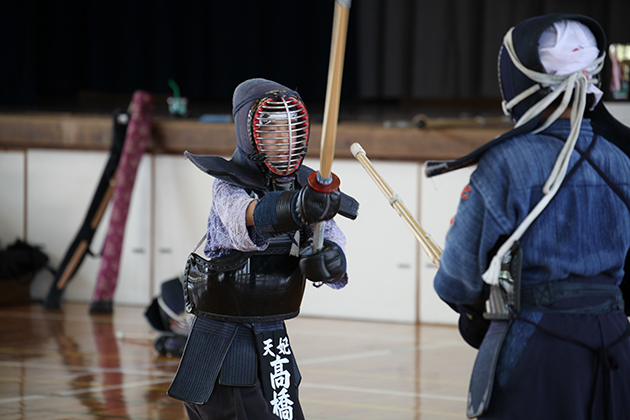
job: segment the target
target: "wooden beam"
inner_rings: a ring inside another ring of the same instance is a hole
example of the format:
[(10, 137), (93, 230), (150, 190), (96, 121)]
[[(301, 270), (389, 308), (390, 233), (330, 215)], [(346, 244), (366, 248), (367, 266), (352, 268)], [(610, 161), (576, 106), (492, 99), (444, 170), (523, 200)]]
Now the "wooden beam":
[[(418, 129), (414, 127), (404, 128), (385, 128), (382, 124), (370, 123), (341, 122), (338, 126), (335, 157), (352, 159), (350, 148), (352, 143), (359, 142), (369, 154), (372, 160), (389, 160), (422, 161), (430, 159), (450, 159), (462, 156), (491, 140), (498, 135), (508, 130), (504, 127), (480, 128)], [(91, 150), (109, 150), (113, 123), (110, 116), (88, 116), (63, 113), (42, 113), (38, 114), (0, 114), (0, 149), (17, 149), (40, 148)], [(198, 154), (229, 156), (233, 153), (236, 144), (233, 123), (204, 123), (190, 119), (154, 118), (150, 151), (167, 154), (182, 154), (185, 150)], [(309, 153), (307, 157), (318, 158), (322, 126), (315, 123), (311, 128)]]

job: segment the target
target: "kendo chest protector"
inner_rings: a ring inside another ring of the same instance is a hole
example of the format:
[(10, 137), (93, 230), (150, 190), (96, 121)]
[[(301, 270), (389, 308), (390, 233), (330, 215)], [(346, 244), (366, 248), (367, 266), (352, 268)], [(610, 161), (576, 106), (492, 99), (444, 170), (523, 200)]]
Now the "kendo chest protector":
[(197, 315), (221, 321), (234, 322), (252, 322), (275, 321), (293, 318), (298, 316), (305, 286), (305, 279), (299, 267), (299, 257), (290, 255), (292, 242), (288, 235), (270, 238), (270, 243), (266, 251), (252, 252), (244, 252), (234, 251), (228, 255), (208, 260), (193, 252), (189, 255), (184, 272), (184, 294), (187, 312)]

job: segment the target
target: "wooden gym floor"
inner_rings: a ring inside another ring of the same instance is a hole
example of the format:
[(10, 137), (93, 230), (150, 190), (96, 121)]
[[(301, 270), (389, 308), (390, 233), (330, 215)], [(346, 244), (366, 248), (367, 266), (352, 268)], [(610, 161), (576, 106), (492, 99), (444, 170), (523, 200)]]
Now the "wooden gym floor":
[[(187, 419), (182, 404), (164, 394), (179, 363), (176, 358), (159, 356), (153, 348), (154, 333), (144, 319), (142, 307), (115, 306), (114, 315), (89, 315), (87, 304), (64, 303), (59, 311), (45, 310), (38, 302), (29, 305), (0, 307), (0, 419), (14, 420), (57, 419)], [(476, 351), (464, 343), (455, 327), (365, 322), (298, 317), (287, 322), (290, 337), (303, 377), (300, 394), (306, 418), (312, 420), (335, 420), (408, 419), (421, 420), (464, 419), (468, 381)]]

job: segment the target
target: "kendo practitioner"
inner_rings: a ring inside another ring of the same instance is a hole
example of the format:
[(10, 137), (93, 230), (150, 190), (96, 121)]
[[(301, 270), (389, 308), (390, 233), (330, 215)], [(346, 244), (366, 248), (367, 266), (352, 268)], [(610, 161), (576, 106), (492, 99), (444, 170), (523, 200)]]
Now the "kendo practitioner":
[[(168, 391), (169, 396), (183, 400), (190, 419), (304, 419), (298, 396), (300, 375), (283, 321), (298, 315), (306, 278), (317, 286), (324, 284), (334, 289), (343, 288), (347, 283), (344, 235), (332, 218), (338, 213), (354, 220), (359, 203), (338, 190), (330, 192), (319, 192), (308, 185), (308, 175), (314, 171), (302, 165), (309, 137), (309, 114), (298, 92), (275, 82), (263, 79), (249, 79), (234, 90), (233, 103), (237, 148), (230, 160), (214, 156), (186, 155), (193, 164), (215, 178), (204, 251), (209, 262), (211, 275), (199, 281), (190, 281), (184, 288), (188, 309), (196, 314), (176, 375)], [(311, 244), (314, 223), (324, 222), (324, 246), (315, 251)], [(189, 278), (193, 276), (187, 264)]]
[(597, 75), (602, 70), (607, 43), (602, 28), (595, 20), (581, 15), (555, 14), (529, 18), (508, 31), (499, 52), (499, 81), (505, 110), (515, 121), (514, 129), (458, 160), (427, 163), (426, 172), (429, 177), (474, 164), (478, 164), (462, 194), (457, 212), (449, 229), (434, 286), (439, 297), (460, 313), (459, 331), (468, 343), (479, 350), (470, 382), (467, 416), (488, 419), (630, 419), (630, 331), (622, 296), (624, 265), (630, 244), (630, 130), (613, 118), (602, 104)]

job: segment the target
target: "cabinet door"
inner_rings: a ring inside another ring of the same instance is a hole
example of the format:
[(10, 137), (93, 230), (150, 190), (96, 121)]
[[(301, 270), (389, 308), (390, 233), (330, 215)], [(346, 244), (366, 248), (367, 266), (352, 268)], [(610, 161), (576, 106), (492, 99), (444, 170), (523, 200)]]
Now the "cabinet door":
[[(467, 168), (430, 178), (423, 175), (421, 185), (421, 214), (420, 223), (423, 228), (442, 249), (451, 220), (455, 215), (462, 191), (467, 184), (474, 168)], [(423, 251), (420, 257), (420, 276), (421, 280), (420, 299), (420, 318), (422, 322), (431, 323), (457, 324), (458, 315), (438, 297), (433, 287), (433, 282), (437, 269)]]
[[(82, 224), (87, 212), (108, 157), (106, 152), (47, 150), (28, 150), (27, 165), (27, 224), (30, 241), (43, 247), (50, 259), (51, 267), (57, 268)], [(150, 199), (150, 177), (149, 158), (145, 156), (141, 161), (134, 186), (126, 226), (117, 287), (114, 302), (126, 304), (148, 304), (150, 295), (149, 291)], [(101, 220), (90, 248), (96, 257), (86, 256), (78, 271), (68, 284), (64, 294), (64, 300), (87, 302), (91, 301), (100, 265), (100, 254), (108, 230), (110, 210), (108, 209)], [(40, 299), (46, 295), (52, 281), (52, 276), (38, 276), (32, 287), (32, 297)]]
[[(347, 238), (346, 252), (348, 267), (349, 283), (343, 290), (333, 290), (326, 286), (315, 288), (309, 283), (306, 290), (301, 312), (305, 315), (337, 318), (416, 323), (417, 313), (418, 245), (415, 237), (359, 163), (353, 160), (335, 160), (332, 171), (341, 178), (341, 190), (360, 201), (359, 217), (353, 221), (337, 215), (335, 219)], [(411, 213), (416, 215), (418, 207), (419, 165), (415, 163), (401, 162), (373, 162), (375, 168), (399, 196)], [(310, 160), (305, 163), (312, 168), (319, 168), (319, 162)]]
[[(151, 155), (144, 155), (141, 160), (137, 172), (129, 207), (121, 255), (118, 281), (114, 298), (114, 303), (118, 304), (141, 305), (148, 305), (152, 298), (150, 287), (151, 275), (151, 241), (153, 240), (151, 231), (152, 209), (152, 198)], [(102, 221), (104, 230), (108, 229), (110, 217)]]
[(0, 248), (3, 248), (13, 243), (17, 239), (24, 240), (26, 232), (24, 232), (25, 196), (25, 181), (24, 177), (25, 165), (25, 152), (4, 151), (0, 151)]
[[(27, 152), (27, 206), (27, 227), (30, 241), (42, 247), (49, 257), (52, 268), (58, 268), (67, 250), (78, 231), (86, 214), (107, 158), (106, 153), (100, 152), (45, 150), (32, 149)], [(100, 259), (86, 256), (79, 270), (68, 284), (63, 298), (74, 300), (89, 301), (92, 293)], [(39, 299), (45, 297), (53, 280), (50, 275), (37, 277), (32, 286), (32, 296)], [(100, 252), (103, 240), (97, 236), (90, 247), (96, 253)], [(104, 223), (101, 221), (100, 231)]]
[[(212, 186), (214, 178), (202, 172), (182, 156), (158, 155), (155, 161), (155, 257), (153, 294), (158, 295), (163, 282), (182, 275), (187, 258), (206, 231), (207, 220), (212, 200)], [(203, 244), (198, 253), (202, 254)]]

